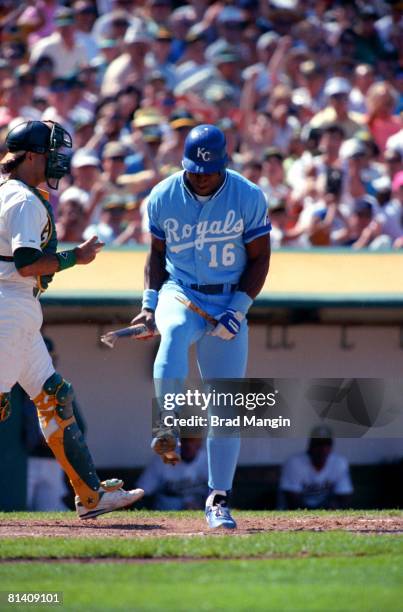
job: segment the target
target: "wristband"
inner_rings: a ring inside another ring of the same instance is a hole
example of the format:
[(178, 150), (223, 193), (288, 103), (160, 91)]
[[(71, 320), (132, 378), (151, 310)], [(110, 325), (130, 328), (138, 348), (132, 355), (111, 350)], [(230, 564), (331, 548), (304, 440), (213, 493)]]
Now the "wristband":
[(249, 297), (249, 295), (245, 292), (240, 291), (236, 291), (234, 294), (232, 299), (227, 308), (233, 309), (235, 311), (239, 311), (245, 316), (253, 302), (253, 299)]
[(56, 253), (56, 257), (59, 263), (59, 271), (67, 269), (74, 266), (77, 262), (77, 258), (76, 254), (74, 250), (66, 250), (68, 251), (63, 251)]
[(158, 301), (158, 291), (154, 289), (145, 289), (143, 293), (142, 306), (142, 310), (147, 309), (155, 311)]

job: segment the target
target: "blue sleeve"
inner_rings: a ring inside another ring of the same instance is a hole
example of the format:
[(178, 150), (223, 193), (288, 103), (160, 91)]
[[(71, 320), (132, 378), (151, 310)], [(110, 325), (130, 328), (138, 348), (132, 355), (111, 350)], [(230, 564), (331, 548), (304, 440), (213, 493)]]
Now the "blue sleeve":
[(268, 234), (271, 229), (271, 224), (268, 215), (268, 206), (262, 191), (257, 189), (256, 196), (252, 204), (248, 198), (246, 201), (245, 222), (243, 238), (244, 238), (244, 243), (248, 243), (261, 236)]
[(165, 232), (161, 225), (160, 220), (160, 201), (158, 197), (151, 192), (147, 207), (149, 222), (149, 227), (150, 233), (160, 240), (165, 240)]

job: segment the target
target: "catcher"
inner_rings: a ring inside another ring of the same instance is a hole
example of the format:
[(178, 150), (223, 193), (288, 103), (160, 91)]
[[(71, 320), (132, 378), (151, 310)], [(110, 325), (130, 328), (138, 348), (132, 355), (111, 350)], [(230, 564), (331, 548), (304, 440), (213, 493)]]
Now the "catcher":
[(59, 180), (68, 173), (69, 157), (61, 150), (72, 147), (71, 137), (60, 124), (51, 122), (29, 121), (20, 124), (8, 133), (6, 140), (7, 153), (0, 162), (0, 171), (4, 178), (0, 188), (0, 422), (10, 417), (10, 389), (18, 381), (36, 405), (42, 433), (56, 458), (68, 476), (76, 495), (75, 501), (78, 517), (85, 519), (131, 505), (144, 495), (141, 489), (126, 491), (122, 488), (123, 482), (116, 479), (100, 482), (92, 458), (75, 420), (72, 409), (73, 388), (54, 368), (40, 331), (43, 320), (39, 297), (55, 274), (76, 265), (85, 265), (93, 261), (104, 245), (94, 237), (73, 249), (57, 253), (57, 237), (52, 209), (47, 200), (47, 192), (37, 187), (45, 181), (50, 188), (57, 189)]

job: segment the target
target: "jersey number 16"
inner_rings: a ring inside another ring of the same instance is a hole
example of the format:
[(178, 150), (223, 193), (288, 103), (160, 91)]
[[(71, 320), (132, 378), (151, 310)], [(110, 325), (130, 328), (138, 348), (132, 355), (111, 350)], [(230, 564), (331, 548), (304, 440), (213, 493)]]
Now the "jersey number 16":
[[(235, 253), (234, 251), (235, 247), (234, 243), (226, 243), (223, 248), (221, 254), (221, 264), (226, 267), (234, 265), (235, 260)], [(209, 247), (210, 256), (209, 267), (212, 268), (216, 268), (219, 266), (218, 257), (218, 247), (215, 243)]]

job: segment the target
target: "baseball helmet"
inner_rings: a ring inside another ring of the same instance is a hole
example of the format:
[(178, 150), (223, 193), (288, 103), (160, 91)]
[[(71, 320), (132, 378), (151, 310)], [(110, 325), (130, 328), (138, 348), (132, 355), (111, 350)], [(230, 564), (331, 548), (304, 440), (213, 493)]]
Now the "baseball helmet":
[(41, 154), (49, 153), (45, 173), (46, 179), (49, 186), (53, 189), (57, 189), (59, 180), (69, 172), (70, 161), (70, 157), (58, 151), (62, 148), (72, 148), (72, 140), (70, 135), (60, 124), (49, 121), (27, 121), (18, 125), (9, 132), (5, 142), (8, 152), (1, 161), (2, 164), (14, 158), (16, 154), (30, 151)]
[(183, 158), (182, 163), (184, 169), (189, 172), (199, 174), (208, 174), (223, 171), (228, 163), (228, 156), (226, 150), (226, 139), (224, 133), (214, 125), (206, 124), (195, 126), (189, 133), (185, 141)]

